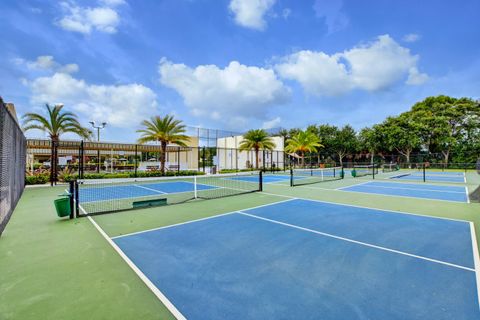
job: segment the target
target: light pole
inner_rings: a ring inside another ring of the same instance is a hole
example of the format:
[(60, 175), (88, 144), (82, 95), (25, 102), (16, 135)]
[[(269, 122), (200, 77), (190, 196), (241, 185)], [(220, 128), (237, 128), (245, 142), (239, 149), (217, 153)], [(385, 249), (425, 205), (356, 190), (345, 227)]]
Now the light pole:
[[(94, 121), (90, 121), (89, 123), (91, 124), (94, 129), (97, 129), (97, 142), (100, 142), (100, 130), (106, 127), (107, 123), (106, 122), (102, 122), (100, 125), (96, 125)], [(98, 143), (97, 148), (98, 148), (97, 153), (97, 173), (101, 172), (100, 171), (100, 147)]]

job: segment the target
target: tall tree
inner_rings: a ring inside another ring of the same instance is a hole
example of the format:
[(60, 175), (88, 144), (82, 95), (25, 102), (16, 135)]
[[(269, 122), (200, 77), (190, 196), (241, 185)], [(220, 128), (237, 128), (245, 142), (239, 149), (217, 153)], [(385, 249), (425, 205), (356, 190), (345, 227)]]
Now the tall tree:
[(369, 127), (364, 128), (360, 131), (358, 139), (359, 139), (359, 146), (362, 150), (360, 151), (368, 151), (370, 158), (370, 163), (373, 164), (374, 162), (374, 157), (377, 152), (382, 148), (382, 134), (379, 125), (375, 125), (371, 128), (367, 128)]
[(358, 146), (358, 142), (355, 130), (350, 125), (346, 125), (340, 129), (336, 128), (335, 132), (333, 134), (331, 142), (331, 146), (337, 155), (339, 159), (340, 165), (343, 165), (343, 159), (348, 155), (354, 154)]
[(382, 130), (386, 147), (390, 150), (395, 150), (406, 157), (406, 162), (409, 163), (412, 151), (421, 147), (422, 141), (422, 126), (415, 119), (415, 115), (411, 112), (406, 112), (397, 117), (388, 117), (379, 128)]
[(58, 158), (57, 151), (57, 146), (61, 135), (68, 132), (76, 134), (82, 138), (89, 139), (93, 133), (90, 130), (82, 126), (78, 120), (78, 117), (72, 112), (63, 111), (64, 105), (58, 105), (52, 106), (48, 104), (45, 105), (47, 112), (46, 116), (36, 113), (27, 113), (22, 116), (23, 124), (23, 130), (26, 131), (34, 129), (40, 130), (48, 134), (50, 138), (51, 146), (50, 181), (52, 185), (56, 182), (56, 175)]
[(314, 133), (310, 131), (306, 130), (307, 131), (301, 131), (287, 140), (287, 145), (284, 150), (289, 153), (294, 153), (299, 155), (301, 159), (301, 165), (304, 166), (304, 161), (305, 153), (309, 152), (309, 153), (317, 151), (319, 147), (323, 147), (321, 146), (319, 137)]
[(241, 151), (249, 151), (253, 149), (255, 153), (255, 157), (256, 161), (255, 164), (255, 168), (258, 169), (259, 167), (259, 152), (262, 148), (262, 150), (269, 150), (269, 151), (273, 150), (276, 146), (272, 139), (265, 130), (261, 129), (254, 130), (250, 130), (243, 136), (243, 140), (241, 141), (239, 146)]
[(468, 132), (472, 125), (478, 125), (478, 120), (480, 116), (480, 109), (477, 102), (468, 98), (457, 98), (441, 95), (434, 97), (429, 97), (413, 106), (411, 111), (415, 116), (415, 120), (423, 126), (425, 135), (424, 144), (430, 149), (441, 152), (444, 158), (444, 163), (447, 164), (449, 160), (451, 150), (456, 147), (462, 139)]
[(166, 117), (156, 116), (151, 117), (150, 120), (145, 120), (141, 123), (144, 128), (136, 131), (142, 135), (138, 140), (139, 143), (154, 142), (159, 142), (161, 147), (160, 161), (161, 165), (160, 169), (163, 175), (165, 172), (165, 168), (167, 145), (171, 143), (181, 146), (186, 146), (186, 144), (190, 139), (185, 133), (187, 128), (183, 125), (181, 120), (176, 120), (172, 115), (166, 115)]

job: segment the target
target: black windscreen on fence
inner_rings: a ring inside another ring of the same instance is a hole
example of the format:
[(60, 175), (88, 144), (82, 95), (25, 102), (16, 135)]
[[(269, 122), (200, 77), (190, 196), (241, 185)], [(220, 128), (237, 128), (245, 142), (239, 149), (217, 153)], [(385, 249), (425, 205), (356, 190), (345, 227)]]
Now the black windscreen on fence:
[(0, 235), (2, 234), (23, 191), (25, 183), (26, 140), (21, 129), (16, 120), (8, 110), (0, 97), (0, 189)]

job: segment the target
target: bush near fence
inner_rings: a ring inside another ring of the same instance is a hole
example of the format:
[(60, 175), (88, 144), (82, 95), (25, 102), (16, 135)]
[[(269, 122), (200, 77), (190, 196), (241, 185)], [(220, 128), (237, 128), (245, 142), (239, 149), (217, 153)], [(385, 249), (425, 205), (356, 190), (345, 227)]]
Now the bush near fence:
[[(182, 176), (203, 175), (203, 172), (188, 170), (183, 170), (178, 172), (166, 172), (164, 176), (160, 171), (155, 171), (137, 172), (136, 177), (134, 172), (118, 173), (94, 173), (84, 174), (84, 179), (104, 179), (127, 178), (131, 178), (156, 177), (169, 176), (167, 177), (176, 176)], [(26, 177), (26, 184), (28, 185), (45, 184), (49, 182), (49, 173), (41, 173), (39, 174), (30, 175)], [(69, 182), (78, 179), (78, 174), (64, 174), (59, 176), (59, 180), (62, 182)]]

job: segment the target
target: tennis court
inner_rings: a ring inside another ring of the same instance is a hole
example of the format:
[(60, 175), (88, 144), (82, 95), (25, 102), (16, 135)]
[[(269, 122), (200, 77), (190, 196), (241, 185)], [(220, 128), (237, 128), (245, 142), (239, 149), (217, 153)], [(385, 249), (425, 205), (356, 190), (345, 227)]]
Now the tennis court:
[(198, 199), (211, 199), (253, 192), (261, 190), (263, 177), (259, 171), (233, 174), (152, 178), (131, 178), (111, 180), (80, 180), (76, 182), (78, 193), (76, 201), (82, 214), (95, 214), (134, 209), (141, 207), (146, 207), (180, 203)]
[[(425, 173), (425, 181), (438, 182), (462, 183), (466, 183), (466, 180), (464, 172), (446, 171), (428, 171), (428, 169)], [(424, 175), (423, 171), (411, 171), (405, 172), (398, 173), (388, 178), (391, 179), (405, 180), (424, 181)]]
[(425, 184), (401, 183), (389, 182), (371, 181), (368, 182), (340, 188), (338, 190), (353, 192), (405, 197), (416, 198), (461, 202), (469, 202), (468, 193), (468, 188), (461, 186), (449, 186)]
[(177, 318), (202, 319), (411, 319), (478, 319), (480, 315), (477, 287), (477, 275), (478, 259), (473, 224), (465, 221), (444, 219), (301, 199), (288, 200), (170, 226), (113, 237), (113, 241), (124, 258), (162, 300)]
[[(80, 190), (80, 202), (91, 202), (115, 199), (138, 198), (144, 197), (157, 196), (160, 194), (171, 194), (187, 192), (193, 192), (195, 187), (194, 183), (186, 181), (167, 181), (167, 182), (143, 184), (132, 182), (131, 184), (107, 186), (107, 185), (96, 188), (84, 188)], [(217, 188), (216, 186), (197, 184), (197, 190), (207, 190)]]
[[(290, 177), (288, 173), (279, 173), (277, 174), (264, 174), (262, 178), (263, 178), (263, 183), (275, 183), (289, 181)], [(242, 176), (238, 177), (232, 177), (228, 179), (243, 181), (256, 183), (258, 182), (258, 178), (254, 177)]]

